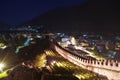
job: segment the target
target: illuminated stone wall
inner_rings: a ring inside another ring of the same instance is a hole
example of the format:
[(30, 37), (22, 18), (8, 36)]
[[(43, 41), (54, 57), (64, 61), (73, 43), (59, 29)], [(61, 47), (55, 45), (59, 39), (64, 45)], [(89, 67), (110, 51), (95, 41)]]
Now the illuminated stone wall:
[(81, 57), (83, 56), (79, 57), (78, 57), (72, 54), (68, 51), (65, 50), (61, 47), (57, 45), (53, 44), (52, 47), (53, 48), (62, 56), (67, 59), (71, 62), (85, 69), (92, 71), (101, 75), (107, 76), (106, 77), (110, 80), (120, 80), (120, 75), (119, 77), (120, 73), (120, 62), (119, 62), (112, 60), (104, 60), (100, 61), (96, 60), (85, 59)]

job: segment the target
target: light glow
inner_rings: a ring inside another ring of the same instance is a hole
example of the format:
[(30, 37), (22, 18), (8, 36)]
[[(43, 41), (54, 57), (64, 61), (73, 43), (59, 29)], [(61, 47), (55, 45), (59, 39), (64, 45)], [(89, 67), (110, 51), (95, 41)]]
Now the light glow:
[(4, 65), (5, 64), (0, 63), (0, 71), (3, 71)]

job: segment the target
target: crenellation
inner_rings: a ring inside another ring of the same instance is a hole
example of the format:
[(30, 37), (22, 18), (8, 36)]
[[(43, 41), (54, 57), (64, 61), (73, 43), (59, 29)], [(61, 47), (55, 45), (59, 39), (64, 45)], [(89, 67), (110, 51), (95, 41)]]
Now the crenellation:
[(90, 65), (92, 63), (90, 59), (89, 62)]
[(113, 65), (112, 66), (116, 68), (117, 66), (118, 68), (118, 64), (114, 62), (112, 63)]
[(85, 63), (88, 63), (88, 60), (86, 59), (84, 59)]
[(88, 61), (88, 65), (90, 63), (89, 59)]
[(116, 63), (118, 63), (118, 61), (116, 60), (113, 61)]
[(103, 62), (102, 60), (101, 65), (104, 65), (104, 61)]
[(96, 64), (96, 59), (94, 62), (95, 66)]
[(76, 56), (74, 55), (75, 60), (76, 58)]
[(92, 65), (93, 65), (93, 60), (90, 60)]
[(108, 64), (108, 62), (105, 62), (106, 67)]
[(83, 62), (83, 59), (81, 57), (81, 62)]
[(83, 58), (83, 63), (85, 63), (85, 60)]
[(118, 63), (116, 63), (115, 66), (118, 67), (119, 67)]
[(113, 63), (110, 63), (110, 66), (113, 66)]
[(87, 62), (87, 60), (84, 60), (85, 65)]
[(90, 64), (92, 64), (92, 60), (90, 58), (89, 62), (90, 60)]
[(100, 65), (103, 66), (105, 62), (104, 60), (99, 60)]
[(83, 60), (85, 59), (81, 58), (81, 62), (83, 62)]
[(79, 57), (76, 58), (79, 60)]
[(98, 66), (100, 63), (98, 60), (97, 62)]
[(77, 55), (76, 58), (77, 59), (78, 59)]
[(118, 62), (118, 67), (120, 67), (120, 62)]
[(81, 58), (79, 58), (79, 61), (81, 61)]
[(87, 63), (87, 60), (85, 60), (85, 63)]
[(108, 62), (108, 66), (111, 66), (109, 67), (113, 66), (113, 60), (110, 60), (109, 58)]

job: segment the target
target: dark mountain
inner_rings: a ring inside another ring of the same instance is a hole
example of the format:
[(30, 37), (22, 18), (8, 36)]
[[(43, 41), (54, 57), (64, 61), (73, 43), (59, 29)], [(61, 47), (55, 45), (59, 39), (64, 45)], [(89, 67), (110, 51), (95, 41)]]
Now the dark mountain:
[(92, 31), (112, 32), (110, 31), (114, 32), (119, 31), (120, 21), (120, 7), (118, 2), (116, 1), (118, 0), (88, 0), (87, 2), (82, 5), (73, 7), (66, 7), (58, 8), (54, 10), (49, 11), (46, 13), (36, 17), (30, 21), (27, 22), (23, 25), (42, 25), (40, 24), (47, 26), (48, 29), (54, 31), (67, 31), (71, 32), (80, 31)]
[(8, 30), (10, 26), (10, 25), (5, 23), (1, 21), (0, 22), (0, 31), (4, 30)]

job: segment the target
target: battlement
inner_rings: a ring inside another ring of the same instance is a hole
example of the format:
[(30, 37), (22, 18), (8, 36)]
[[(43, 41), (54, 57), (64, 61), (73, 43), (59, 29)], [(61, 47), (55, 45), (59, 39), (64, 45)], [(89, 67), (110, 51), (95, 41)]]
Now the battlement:
[(119, 62), (112, 60), (92, 60), (86, 59), (88, 60), (80, 58), (76, 56), (70, 55), (75, 58), (75, 60), (80, 62), (84, 64), (85, 65), (93, 67), (104, 68), (110, 70), (120, 71), (120, 62)]

